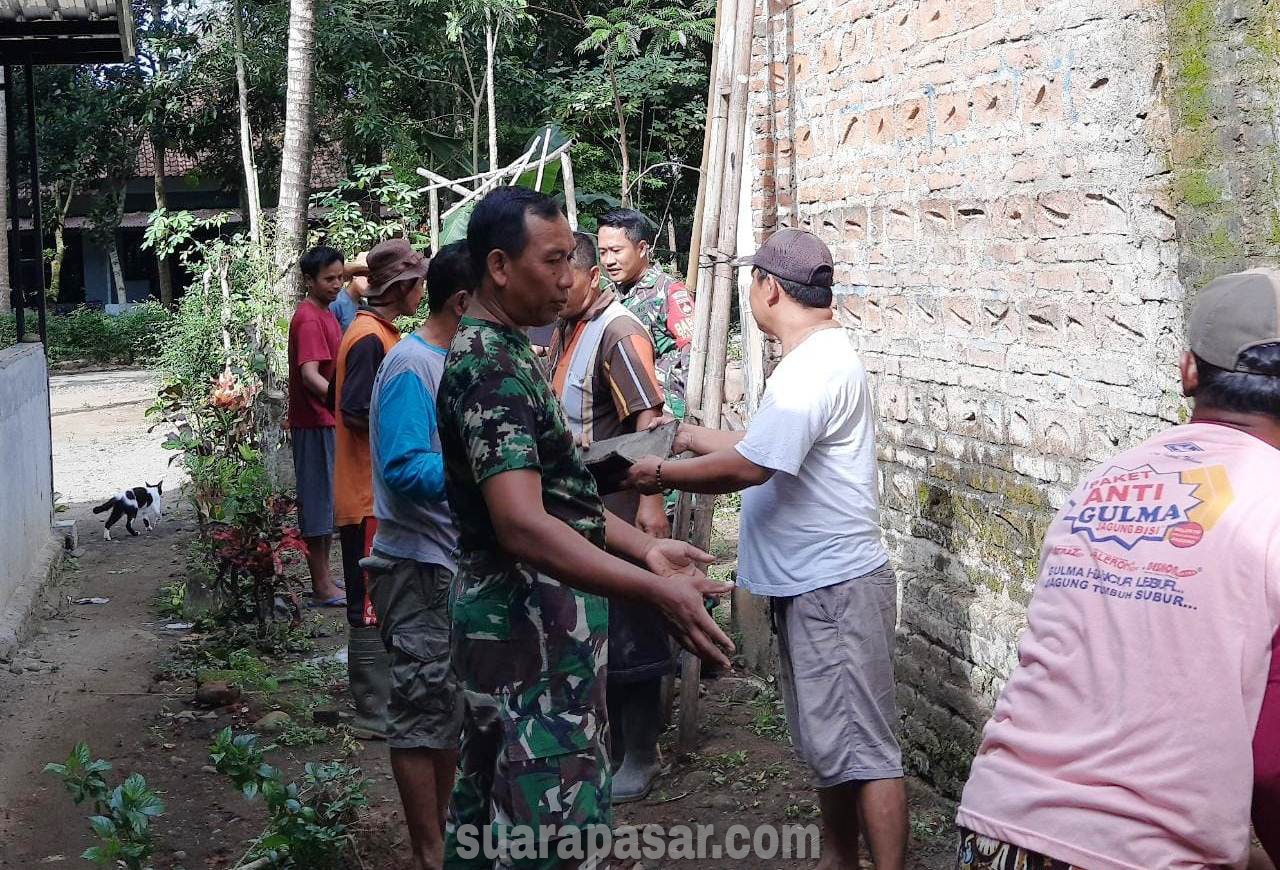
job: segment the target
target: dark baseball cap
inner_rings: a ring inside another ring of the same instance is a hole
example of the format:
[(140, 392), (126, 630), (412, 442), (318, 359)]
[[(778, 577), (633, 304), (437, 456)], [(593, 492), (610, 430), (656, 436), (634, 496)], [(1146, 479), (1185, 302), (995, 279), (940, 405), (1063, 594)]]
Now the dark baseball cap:
[(407, 240), (400, 238), (394, 238), (381, 242), (368, 252), (367, 259), (369, 288), (365, 295), (366, 299), (375, 300), (382, 296), (390, 287), (401, 281), (412, 278), (426, 278), (429, 261), (424, 255), (413, 249)]
[(754, 254), (732, 260), (733, 267), (753, 266), (779, 278), (805, 285), (830, 288), (833, 284), (834, 268), (833, 258), (827, 245), (810, 232), (785, 227), (773, 233)]
[(1220, 277), (1212, 281), (1199, 293), (1190, 316), (1188, 331), (1191, 351), (1201, 359), (1223, 370), (1259, 374), (1272, 372), (1255, 372), (1238, 361), (1243, 353), (1258, 346), (1280, 343), (1280, 272), (1270, 269), (1260, 268)]

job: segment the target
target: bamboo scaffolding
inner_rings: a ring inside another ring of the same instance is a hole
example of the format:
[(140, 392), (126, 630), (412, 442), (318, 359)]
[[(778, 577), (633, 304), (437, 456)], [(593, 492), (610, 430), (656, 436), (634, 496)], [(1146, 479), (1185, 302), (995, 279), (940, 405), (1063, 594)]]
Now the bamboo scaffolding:
[[(704, 140), (701, 159), (698, 185), (686, 272), (686, 285), (689, 292), (696, 295), (699, 270), (698, 261), (701, 250), (701, 237), (708, 171), (708, 162), (712, 147), (712, 119), (714, 111), (716, 94), (714, 88), (710, 88), (704, 125)], [(720, 43), (723, 31), (726, 3), (717, 2), (716, 15), (711, 62), (709, 67), (713, 84), (718, 78), (720, 55)]]
[[(738, 221), (743, 169), (742, 152), (746, 136), (748, 88), (755, 0), (735, 0), (731, 20), (727, 8), (716, 16), (727, 34), (717, 45), (719, 63), (709, 111), (712, 120), (703, 204), (699, 261), (702, 292), (697, 294), (695, 306), (695, 332), (687, 392), (688, 407), (705, 427), (723, 429), (723, 393), (731, 303), (735, 292), (734, 273), (730, 261), (737, 248)], [(677, 745), (682, 753), (691, 751), (696, 743), (701, 662), (695, 655), (685, 653), (681, 666), (681, 705)], [(684, 498), (676, 526), (694, 545), (704, 549), (709, 545), (715, 497)]]

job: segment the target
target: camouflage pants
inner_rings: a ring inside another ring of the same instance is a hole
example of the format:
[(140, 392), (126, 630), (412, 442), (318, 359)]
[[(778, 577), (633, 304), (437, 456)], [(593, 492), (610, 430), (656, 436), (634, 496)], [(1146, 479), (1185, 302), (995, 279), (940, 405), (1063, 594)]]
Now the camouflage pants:
[[(519, 825), (539, 834), (544, 826), (585, 830), (595, 825), (610, 826), (610, 766), (600, 742), (586, 750), (513, 762), (508, 755), (502, 722), (509, 714), (495, 698), (468, 693), (469, 712), (462, 734), (458, 772), (450, 802), (446, 831), (445, 868), (526, 868), (540, 870), (566, 866), (559, 856), (559, 839), (551, 837), (534, 858), (512, 848), (511, 831)], [(515, 853), (494, 857), (485, 853), (490, 844)]]

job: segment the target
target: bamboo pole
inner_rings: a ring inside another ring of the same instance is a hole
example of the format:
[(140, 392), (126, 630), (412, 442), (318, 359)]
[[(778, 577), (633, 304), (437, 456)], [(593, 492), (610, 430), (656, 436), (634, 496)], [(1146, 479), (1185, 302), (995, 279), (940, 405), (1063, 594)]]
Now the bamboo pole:
[(541, 186), (543, 181), (545, 166), (547, 162), (547, 153), (551, 137), (551, 131), (549, 127), (544, 134), (542, 143), (541, 154), (537, 167), (534, 190), (541, 192)]
[[(704, 215), (704, 243), (714, 224), (715, 242), (703, 249), (714, 256), (709, 294), (705, 283), (698, 299), (709, 296), (707, 318), (697, 326), (706, 328), (706, 336), (700, 350), (695, 342), (693, 366), (701, 376), (695, 380), (691, 374), (689, 387), (698, 386), (696, 406), (703, 426), (722, 429), (722, 403), (731, 303), (735, 288), (729, 258), (737, 246), (738, 202), (742, 183), (742, 147), (745, 137), (749, 73), (755, 0), (737, 0), (734, 17), (732, 61), (729, 70), (729, 99), (724, 116), (721, 167), (710, 167), (705, 204), (717, 204), (718, 210)], [(681, 710), (677, 744), (681, 752), (689, 752), (696, 743), (701, 661), (688, 653), (682, 659)], [(683, 522), (693, 544), (705, 550), (709, 544), (715, 497), (698, 498), (690, 521)], [(721, 171), (724, 175), (715, 198), (710, 194)]]
[(419, 175), (435, 183), (426, 189), (434, 190), (440, 187), (445, 187), (460, 195), (465, 196), (472, 193), (471, 189), (461, 185), (461, 181), (484, 177), (492, 173), (486, 173), (470, 176), (469, 178), (453, 180), (425, 168), (420, 167), (415, 171)]
[[(739, 30), (737, 9), (742, 0), (720, 0), (726, 8), (720, 43), (715, 49), (718, 61), (708, 112), (712, 129), (709, 135), (711, 145), (704, 176), (705, 186), (701, 217), (699, 251), (697, 259), (700, 276), (694, 283), (710, 291), (712, 272), (708, 260), (717, 256), (720, 216), (718, 209), (723, 185), (728, 99), (732, 87), (734, 50)], [(700, 408), (703, 388), (711, 312), (711, 293), (695, 293), (695, 318), (690, 370), (687, 382), (687, 403), (690, 408)]]
[(572, 162), (570, 153), (566, 150), (560, 157), (565, 198), (566, 215), (572, 230), (576, 231), (578, 227), (578, 219), (576, 199), (576, 190), (574, 180)]
[(429, 200), (430, 242), (433, 255), (440, 251), (440, 213), (439, 190), (431, 189), (428, 194)]
[(701, 238), (709, 158), (712, 147), (712, 119), (715, 105), (720, 53), (720, 42), (724, 28), (725, 9), (728, 4), (722, 0), (716, 5), (716, 19), (713, 40), (713, 49), (709, 68), (710, 82), (704, 125), (704, 137), (697, 194), (690, 240), (689, 258), (686, 270), (686, 287), (691, 294), (696, 294), (699, 271), (697, 263), (701, 249)]

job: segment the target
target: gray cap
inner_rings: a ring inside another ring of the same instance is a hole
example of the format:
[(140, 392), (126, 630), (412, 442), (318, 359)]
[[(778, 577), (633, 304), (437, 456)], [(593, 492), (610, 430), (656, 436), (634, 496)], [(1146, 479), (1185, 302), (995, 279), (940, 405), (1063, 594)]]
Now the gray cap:
[(833, 284), (834, 268), (832, 256), (827, 245), (810, 232), (785, 227), (773, 233), (753, 255), (738, 258), (731, 262), (735, 266), (754, 266), (779, 278), (805, 285), (830, 288)]
[(1239, 363), (1239, 357), (1246, 351), (1262, 345), (1280, 343), (1280, 272), (1270, 269), (1260, 268), (1216, 278), (1200, 291), (1191, 314), (1188, 331), (1191, 351), (1202, 360), (1224, 370), (1262, 374), (1271, 372), (1255, 372)]

